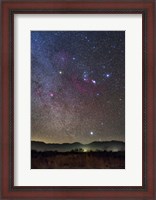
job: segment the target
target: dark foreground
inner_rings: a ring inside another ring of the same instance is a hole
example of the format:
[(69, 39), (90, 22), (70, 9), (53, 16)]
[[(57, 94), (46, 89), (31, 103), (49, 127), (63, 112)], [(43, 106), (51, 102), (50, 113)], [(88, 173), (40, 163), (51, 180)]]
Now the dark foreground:
[(101, 152), (54, 152), (50, 151), (46, 152), (38, 152), (33, 150), (31, 153), (31, 169), (124, 169), (125, 167), (125, 152), (105, 152), (107, 151)]

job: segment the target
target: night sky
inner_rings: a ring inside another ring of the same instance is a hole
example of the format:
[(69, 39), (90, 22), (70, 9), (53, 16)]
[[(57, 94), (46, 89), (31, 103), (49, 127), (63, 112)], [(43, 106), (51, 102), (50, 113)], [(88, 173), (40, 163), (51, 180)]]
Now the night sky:
[(31, 139), (35, 141), (42, 141), (48, 143), (71, 143), (75, 142), (88, 143), (95, 141), (107, 141), (114, 140), (125, 141), (125, 31), (32, 31), (31, 34)]

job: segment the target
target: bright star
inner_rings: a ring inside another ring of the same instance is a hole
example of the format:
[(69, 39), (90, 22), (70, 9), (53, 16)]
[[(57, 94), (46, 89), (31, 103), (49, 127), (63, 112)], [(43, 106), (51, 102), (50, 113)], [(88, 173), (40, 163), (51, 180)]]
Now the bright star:
[(106, 77), (109, 78), (110, 76), (110, 74), (106, 74)]
[(62, 71), (59, 71), (59, 74), (62, 74)]
[(91, 83), (96, 84), (96, 81), (94, 80), (91, 81), (93, 82)]
[(90, 134), (91, 135), (95, 134), (91, 131)]

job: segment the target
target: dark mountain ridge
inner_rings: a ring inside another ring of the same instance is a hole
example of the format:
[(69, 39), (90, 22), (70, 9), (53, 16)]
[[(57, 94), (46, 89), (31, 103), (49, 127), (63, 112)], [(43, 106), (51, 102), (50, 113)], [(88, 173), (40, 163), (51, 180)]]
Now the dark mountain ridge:
[(111, 140), (113, 141), (95, 141), (88, 144), (83, 144), (78, 142), (72, 143), (64, 143), (60, 144), (56, 143), (48, 143), (33, 141), (31, 141), (31, 150), (42, 151), (42, 152), (47, 151), (51, 151), (66, 152), (74, 150), (78, 150), (80, 149), (85, 152), (90, 151), (113, 151), (111, 152), (125, 151), (125, 143), (121, 141), (117, 141)]

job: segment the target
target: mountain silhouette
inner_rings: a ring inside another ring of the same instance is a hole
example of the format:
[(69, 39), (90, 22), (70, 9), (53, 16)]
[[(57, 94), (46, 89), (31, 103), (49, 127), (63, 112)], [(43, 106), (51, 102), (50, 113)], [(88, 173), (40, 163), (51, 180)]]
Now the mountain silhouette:
[(74, 150), (82, 149), (84, 151), (113, 151), (111, 152), (125, 151), (125, 143), (121, 141), (97, 141), (87, 144), (83, 144), (78, 142), (72, 143), (62, 143), (64, 144), (52, 143), (53, 144), (49, 143), (49, 144), (43, 142), (31, 141), (31, 150), (40, 151), (42, 152), (47, 151), (51, 151), (66, 152)]

